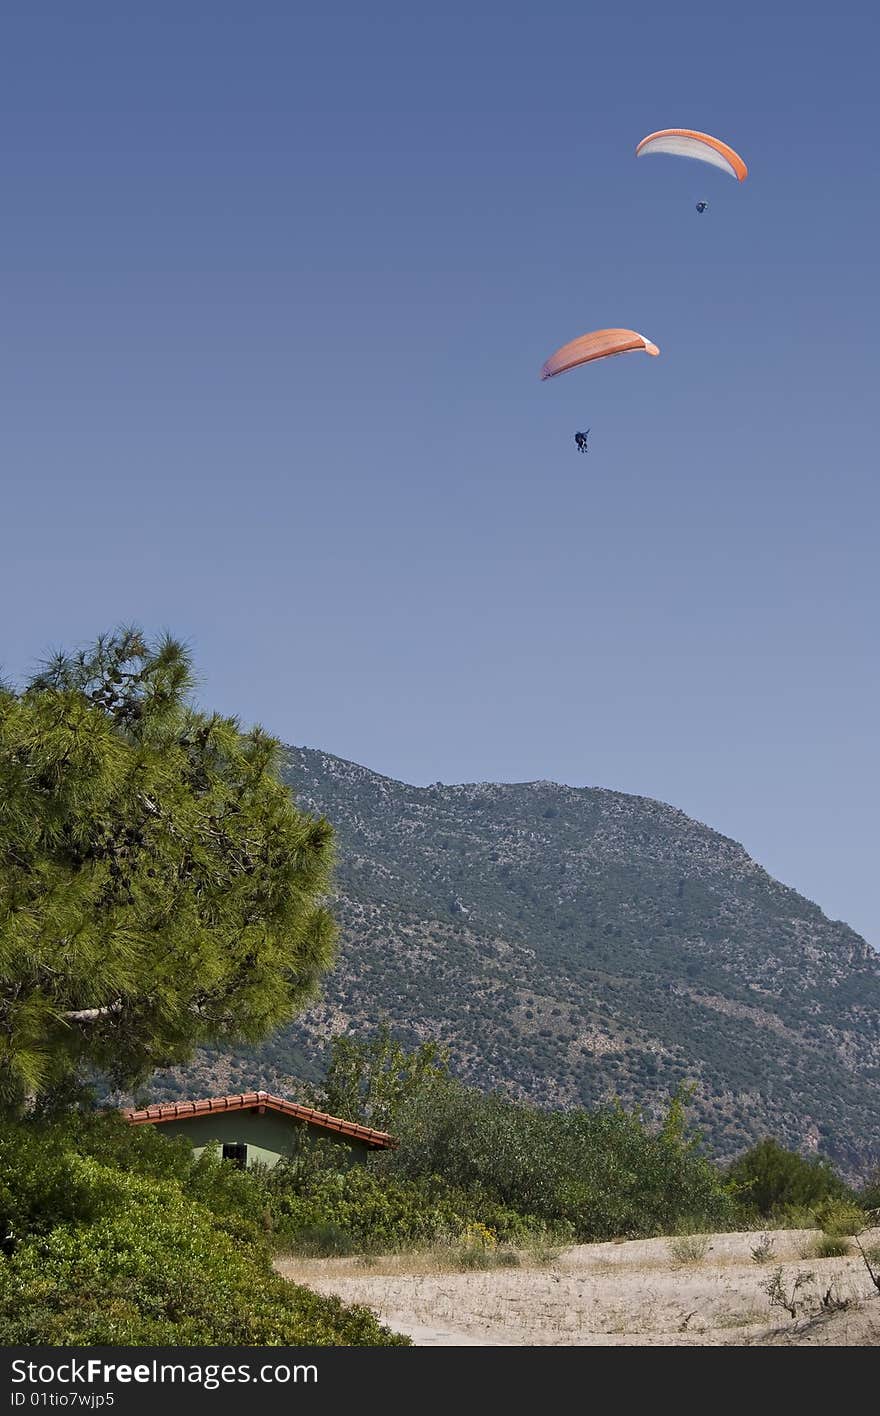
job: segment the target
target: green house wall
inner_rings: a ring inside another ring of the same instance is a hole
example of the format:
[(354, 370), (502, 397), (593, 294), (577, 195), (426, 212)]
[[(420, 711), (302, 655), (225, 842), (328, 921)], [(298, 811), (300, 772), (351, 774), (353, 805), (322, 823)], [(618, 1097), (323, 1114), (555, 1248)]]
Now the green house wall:
[(363, 1142), (310, 1124), (268, 1108), (261, 1113), (254, 1109), (213, 1113), (155, 1123), (165, 1134), (186, 1136), (198, 1154), (210, 1143), (244, 1143), (247, 1147), (247, 1166), (259, 1161), (272, 1168), (281, 1158), (292, 1155), (304, 1132), (314, 1139), (325, 1140), (338, 1145), (345, 1154), (346, 1162), (365, 1162), (369, 1149)]

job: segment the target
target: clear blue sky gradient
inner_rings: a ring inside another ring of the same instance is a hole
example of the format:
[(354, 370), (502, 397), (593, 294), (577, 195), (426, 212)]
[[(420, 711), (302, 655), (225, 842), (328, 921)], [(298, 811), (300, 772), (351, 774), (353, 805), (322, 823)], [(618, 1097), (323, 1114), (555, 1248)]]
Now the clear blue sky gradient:
[[(877, 5), (587, 5), (583, 3), (274, 3), (29, 4), (6, 3), (0, 27), (0, 467), (3, 479), (0, 661), (17, 678), (46, 653), (128, 620), (186, 637), (198, 657), (201, 702), (412, 782), (550, 778), (661, 797), (741, 841), (764, 866), (878, 942), (878, 285)], [(660, 359), (631, 355), (540, 383), (543, 358), (577, 333), (607, 325), (633, 326), (661, 345)], [(728, 139), (751, 165), (744, 186), (707, 167), (670, 158), (634, 159), (635, 143), (651, 129), (682, 124)], [(578, 457), (572, 433), (591, 424), (593, 453)]]

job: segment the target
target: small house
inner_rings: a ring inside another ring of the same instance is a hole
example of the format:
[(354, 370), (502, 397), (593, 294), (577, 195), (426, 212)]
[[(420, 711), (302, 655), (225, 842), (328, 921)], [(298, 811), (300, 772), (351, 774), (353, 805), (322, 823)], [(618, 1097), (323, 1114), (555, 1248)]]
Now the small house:
[(167, 1133), (187, 1136), (197, 1153), (213, 1142), (218, 1143), (224, 1158), (244, 1169), (258, 1161), (272, 1168), (281, 1159), (292, 1155), (306, 1136), (328, 1140), (347, 1149), (345, 1161), (363, 1162), (370, 1151), (392, 1148), (396, 1144), (390, 1134), (338, 1118), (260, 1090), (216, 1098), (157, 1104), (139, 1110), (129, 1109), (122, 1112), (131, 1125), (160, 1125)]

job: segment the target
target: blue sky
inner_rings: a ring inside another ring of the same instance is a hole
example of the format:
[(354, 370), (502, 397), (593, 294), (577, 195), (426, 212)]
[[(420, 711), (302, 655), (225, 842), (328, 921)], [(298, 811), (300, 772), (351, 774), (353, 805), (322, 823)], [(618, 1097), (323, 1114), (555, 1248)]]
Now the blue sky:
[[(880, 316), (876, 69), (880, 14), (868, 5), (613, 6), (374, 3), (34, 4), (4, 5), (0, 51), (0, 474), (3, 478), (0, 661), (16, 677), (47, 652), (128, 620), (186, 637), (196, 653), (203, 703), (413, 782), (548, 778), (659, 796), (741, 841), (764, 866), (879, 943), (877, 715), (877, 344)], [(540, 383), (542, 360), (568, 338), (603, 325), (633, 326), (661, 345), (660, 359), (632, 355)], [(637, 140), (660, 126), (700, 127), (731, 141), (751, 166), (742, 187), (711, 168), (670, 158), (634, 159)], [(571, 435), (589, 424), (594, 451), (579, 458)]]

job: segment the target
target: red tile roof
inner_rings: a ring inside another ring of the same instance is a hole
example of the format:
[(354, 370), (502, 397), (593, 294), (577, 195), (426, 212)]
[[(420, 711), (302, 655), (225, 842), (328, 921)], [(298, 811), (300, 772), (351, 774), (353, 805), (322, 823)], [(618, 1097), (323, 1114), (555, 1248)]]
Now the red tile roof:
[(388, 1133), (338, 1118), (260, 1090), (227, 1096), (191, 1101), (156, 1104), (140, 1110), (126, 1109), (121, 1113), (133, 1125), (160, 1123), (173, 1120), (184, 1120), (199, 1116), (222, 1112), (231, 1112), (263, 1108), (275, 1111), (313, 1125), (361, 1141), (372, 1149), (393, 1148), (397, 1142)]

